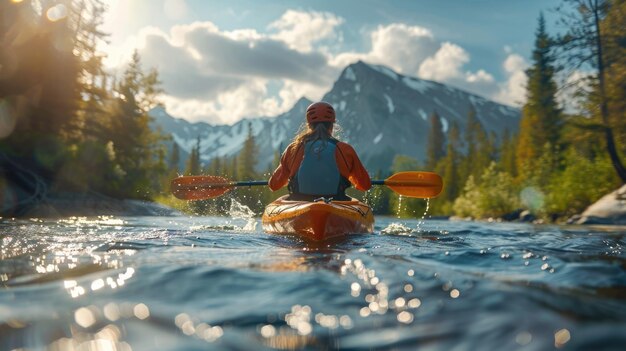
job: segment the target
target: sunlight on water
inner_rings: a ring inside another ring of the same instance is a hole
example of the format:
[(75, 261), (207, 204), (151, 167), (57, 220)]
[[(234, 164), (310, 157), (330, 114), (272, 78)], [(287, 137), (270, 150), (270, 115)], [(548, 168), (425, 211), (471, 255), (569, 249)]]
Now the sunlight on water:
[(388, 226), (381, 230), (381, 234), (390, 235), (404, 235), (408, 234), (413, 233), (413, 229), (401, 223), (395, 222), (391, 222)]
[(462, 344), (468, 349), (566, 348), (590, 350), (596, 341), (615, 346), (624, 344), (620, 332), (626, 325), (619, 293), (626, 284), (623, 274), (625, 233), (619, 229), (596, 229), (503, 223), (435, 221), (424, 218), (399, 220), (385, 217), (377, 218), (378, 234), (354, 236), (337, 243), (314, 247), (289, 237), (266, 235), (258, 228), (243, 230), (250, 220), (257, 220), (246, 207), (233, 201), (230, 217), (110, 217), (16, 220), (0, 219), (0, 349), (103, 350), (253, 349), (263, 347), (283, 349), (401, 349), (428, 339), (436, 349), (452, 349)]
[(83, 226), (96, 226), (100, 225), (105, 226), (120, 226), (119, 229), (126, 223), (121, 219), (115, 218), (111, 216), (100, 216), (95, 219), (90, 219), (86, 217), (71, 217), (67, 219), (62, 219), (57, 222), (78, 227)]

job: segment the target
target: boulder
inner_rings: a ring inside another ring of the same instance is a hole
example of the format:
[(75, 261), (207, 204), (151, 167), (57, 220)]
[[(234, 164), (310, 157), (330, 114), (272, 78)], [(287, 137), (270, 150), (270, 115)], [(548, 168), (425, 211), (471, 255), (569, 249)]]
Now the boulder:
[(524, 210), (519, 214), (519, 218), (518, 218), (520, 222), (533, 222), (537, 219), (535, 215), (531, 212), (528, 210)]
[(49, 196), (34, 204), (24, 211), (21, 217), (32, 217), (43, 218), (77, 216), (171, 216), (182, 215), (177, 211), (161, 204), (147, 201), (124, 199), (116, 199), (94, 194), (76, 194), (68, 193), (66, 194)]
[(609, 194), (606, 195), (590, 206), (582, 213), (581, 218), (574, 223), (579, 224), (601, 224), (622, 225), (626, 225), (626, 183), (618, 189)]

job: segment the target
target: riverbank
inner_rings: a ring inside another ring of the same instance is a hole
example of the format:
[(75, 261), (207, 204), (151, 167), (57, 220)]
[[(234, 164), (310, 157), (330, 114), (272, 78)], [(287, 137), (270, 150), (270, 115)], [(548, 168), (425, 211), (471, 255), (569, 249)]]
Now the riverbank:
[(24, 208), (18, 213), (6, 213), (5, 216), (11, 216), (43, 218), (49, 218), (75, 216), (170, 216), (180, 215), (181, 213), (174, 209), (161, 204), (148, 201), (125, 199), (117, 199), (104, 196), (99, 194), (79, 193), (66, 193), (62, 194), (51, 194), (35, 202)]

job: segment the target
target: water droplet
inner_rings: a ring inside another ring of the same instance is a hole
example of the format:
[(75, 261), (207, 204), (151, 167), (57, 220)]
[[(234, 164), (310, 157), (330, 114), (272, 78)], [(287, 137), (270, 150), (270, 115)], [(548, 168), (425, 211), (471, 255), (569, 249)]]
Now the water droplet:
[(532, 334), (526, 331), (525, 331), (518, 333), (515, 340), (518, 344), (523, 346), (529, 344), (532, 340)]
[(410, 300), (409, 300), (408, 304), (407, 304), (409, 308), (418, 308), (421, 304), (421, 300), (417, 298), (415, 298)]
[(150, 315), (149, 309), (145, 304), (141, 303), (135, 306), (133, 310), (134, 314), (138, 319), (143, 320), (149, 317)]
[(407, 311), (401, 311), (397, 316), (397, 320), (402, 323), (407, 324), (411, 323), (412, 322), (414, 317), (413, 314)]
[(96, 322), (96, 318), (93, 312), (90, 308), (82, 307), (77, 310), (76, 310), (74, 314), (75, 320), (77, 324), (84, 328), (87, 328), (91, 326)]
[(275, 336), (276, 334), (276, 328), (272, 325), (266, 325), (262, 327), (260, 331), (262, 336), (265, 338), (269, 338)]
[(555, 341), (554, 343), (557, 348), (563, 347), (566, 343), (570, 341), (571, 335), (568, 329), (560, 329), (555, 333), (554, 337)]

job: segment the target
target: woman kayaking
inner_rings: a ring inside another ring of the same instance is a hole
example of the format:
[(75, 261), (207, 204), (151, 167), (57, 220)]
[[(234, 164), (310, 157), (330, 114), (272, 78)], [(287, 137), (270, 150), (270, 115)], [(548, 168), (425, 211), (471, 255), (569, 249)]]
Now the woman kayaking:
[(280, 163), (269, 180), (269, 187), (274, 191), (279, 189), (288, 184), (289, 194), (289, 200), (300, 200), (313, 201), (318, 199), (343, 201), (351, 199), (344, 192), (352, 184), (357, 190), (366, 191), (371, 187), (371, 180), (355, 151), (349, 144), (337, 140), (333, 135), (333, 129), (336, 118), (335, 109), (327, 102), (317, 102), (310, 105), (306, 111), (306, 126), (293, 140), (281, 157)]

